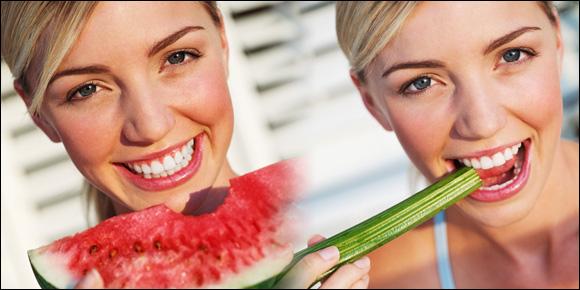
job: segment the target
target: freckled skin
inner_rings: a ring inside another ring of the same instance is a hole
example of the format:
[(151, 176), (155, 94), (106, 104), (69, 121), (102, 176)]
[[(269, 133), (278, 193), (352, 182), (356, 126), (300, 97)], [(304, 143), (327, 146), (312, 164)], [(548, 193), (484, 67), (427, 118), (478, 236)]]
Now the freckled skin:
[[(233, 111), (227, 83), (228, 71), (227, 65), (228, 49), (224, 29), (216, 25), (204, 7), (198, 3), (149, 3), (145, 5), (131, 2), (119, 3), (99, 3), (83, 28), (79, 37), (58, 70), (97, 64), (110, 67), (112, 73), (68, 76), (58, 79), (48, 87), (41, 111), (44, 122), (40, 123), (41, 127), (53, 140), (62, 142), (76, 166), (89, 181), (113, 198), (118, 212), (141, 209), (164, 202), (177, 212), (183, 210), (187, 204), (194, 209), (213, 197), (206, 189), (228, 185), (229, 178), (235, 176), (226, 158), (233, 128)], [(153, 192), (140, 189), (123, 177), (112, 163), (134, 160), (144, 155), (159, 151), (192, 138), (202, 132), (206, 134), (200, 169), (188, 182), (173, 188)], [(151, 57), (146, 56), (152, 44), (187, 26), (202, 26), (203, 29), (188, 33), (175, 42)], [(92, 80), (98, 88), (90, 97), (69, 103), (65, 102), (68, 92)], [(173, 56), (171, 64), (168, 60), (172, 53), (190, 49), (198, 51), (203, 55), (197, 59), (187, 53), (179, 65), (175, 64), (179, 57)], [(193, 198), (189, 199), (192, 192), (198, 192)]]
[[(560, 139), (562, 104), (560, 88), (560, 74), (563, 48), (558, 27), (552, 24), (536, 3), (422, 3), (417, 6), (396, 36), (369, 66), (366, 80), (363, 84), (353, 74), (353, 79), (368, 109), (384, 128), (395, 133), (415, 166), (432, 182), (447, 172), (446, 159), (531, 138), (533, 144), (531, 173), (527, 184), (518, 194), (502, 202), (484, 203), (466, 198), (448, 210), (448, 233), (454, 276), (457, 287), (578, 287), (578, 144)], [(432, 225), (428, 223), (418, 229), (389, 244), (373, 254), (375, 265), (371, 274), (371, 287), (439, 287), (435, 262)], [(432, 59), (445, 63), (444, 68), (419, 68), (398, 70), (384, 78), (381, 74), (394, 63)], [(491, 41), (522, 27), (538, 27), (487, 53), (482, 53)], [(521, 52), (520, 61), (507, 63), (503, 56), (512, 48), (531, 48), (537, 55)], [(424, 75), (431, 78), (430, 86), (422, 90), (423, 84), (411, 87), (403, 86)], [(403, 87), (405, 94), (398, 93)]]

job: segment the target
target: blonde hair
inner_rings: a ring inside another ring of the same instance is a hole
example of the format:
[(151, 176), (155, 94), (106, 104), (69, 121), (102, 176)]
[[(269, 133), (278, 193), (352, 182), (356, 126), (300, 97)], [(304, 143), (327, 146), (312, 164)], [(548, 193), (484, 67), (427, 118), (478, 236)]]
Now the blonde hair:
[[(14, 77), (23, 89), (27, 97), (31, 100), (28, 110), (30, 114), (39, 115), (45, 92), (51, 79), (67, 54), (74, 44), (86, 22), (98, 2), (94, 1), (1, 1), (1, 50), (2, 56)], [(98, 222), (115, 215), (113, 201), (104, 193), (85, 180), (83, 191), (86, 197), (87, 213), (92, 203), (94, 203)], [(200, 1), (218, 28), (222, 25), (221, 15), (216, 1)], [(31, 70), (32, 65), (39, 68), (38, 72)]]
[(340, 47), (346, 56), (352, 69), (358, 76), (362, 80), (364, 80), (364, 70), (396, 34), (400, 29), (404, 21), (410, 14), (418, 2), (415, 1), (338, 1), (336, 5), (336, 29), (338, 40)]
[[(352, 70), (356, 73), (360, 80), (364, 82), (365, 76), (365, 70), (369, 64), (373, 61), (383, 48), (393, 39), (401, 28), (404, 22), (419, 2), (417, 1), (338, 1), (336, 5), (336, 31), (339, 44), (341, 48), (348, 60)], [(555, 12), (551, 1), (539, 1), (540, 6), (552, 23), (556, 23)]]

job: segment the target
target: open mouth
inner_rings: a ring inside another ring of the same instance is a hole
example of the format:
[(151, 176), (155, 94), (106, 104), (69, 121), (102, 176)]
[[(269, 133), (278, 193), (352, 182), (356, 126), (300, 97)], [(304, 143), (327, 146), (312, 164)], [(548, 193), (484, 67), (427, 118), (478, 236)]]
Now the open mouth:
[(182, 184), (195, 175), (201, 164), (202, 154), (203, 132), (191, 139), (175, 146), (149, 156), (145, 159), (135, 160), (114, 164), (124, 177), (139, 188), (149, 191), (156, 191), (168, 189)]
[(496, 201), (505, 199), (519, 192), (526, 182), (529, 175), (530, 162), (529, 162), (531, 143), (531, 139), (527, 139), (521, 142), (507, 146), (502, 147), (483, 155), (463, 158), (453, 160), (455, 167), (471, 166), (475, 169), (482, 180), (484, 186), (469, 196), (480, 201)]
[(133, 173), (141, 176), (146, 179), (157, 178), (161, 178), (174, 175), (191, 163), (195, 145), (195, 140), (191, 139), (184, 145), (158, 158), (151, 160), (126, 163), (122, 163), (123, 166)]

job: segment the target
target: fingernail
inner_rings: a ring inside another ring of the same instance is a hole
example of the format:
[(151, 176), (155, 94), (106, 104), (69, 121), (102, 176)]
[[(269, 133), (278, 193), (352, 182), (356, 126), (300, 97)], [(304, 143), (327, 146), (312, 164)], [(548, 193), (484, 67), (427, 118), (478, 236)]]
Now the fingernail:
[(354, 265), (361, 269), (365, 269), (369, 267), (370, 267), (370, 259), (366, 256), (354, 262)]
[(332, 246), (319, 251), (319, 254), (324, 260), (329, 261), (337, 258), (338, 256), (339, 258), (339, 251), (337, 247), (336, 246)]

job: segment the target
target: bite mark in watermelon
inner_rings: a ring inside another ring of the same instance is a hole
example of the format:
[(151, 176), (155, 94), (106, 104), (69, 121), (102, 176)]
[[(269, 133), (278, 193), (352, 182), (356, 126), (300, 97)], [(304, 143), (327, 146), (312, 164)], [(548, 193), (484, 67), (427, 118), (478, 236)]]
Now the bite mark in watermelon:
[(221, 206), (214, 212), (197, 216), (187, 216), (174, 212), (162, 204), (140, 211), (113, 217), (90, 229), (56, 241), (51, 244), (28, 252), (32, 267), (41, 287), (72, 288), (90, 270), (94, 268), (101, 274), (106, 288), (240, 288), (253, 285), (281, 271), (290, 261), (292, 257), (287, 233), (284, 233), (285, 211), (302, 189), (303, 180), (300, 163), (294, 160), (277, 163), (231, 180), (228, 195)]

